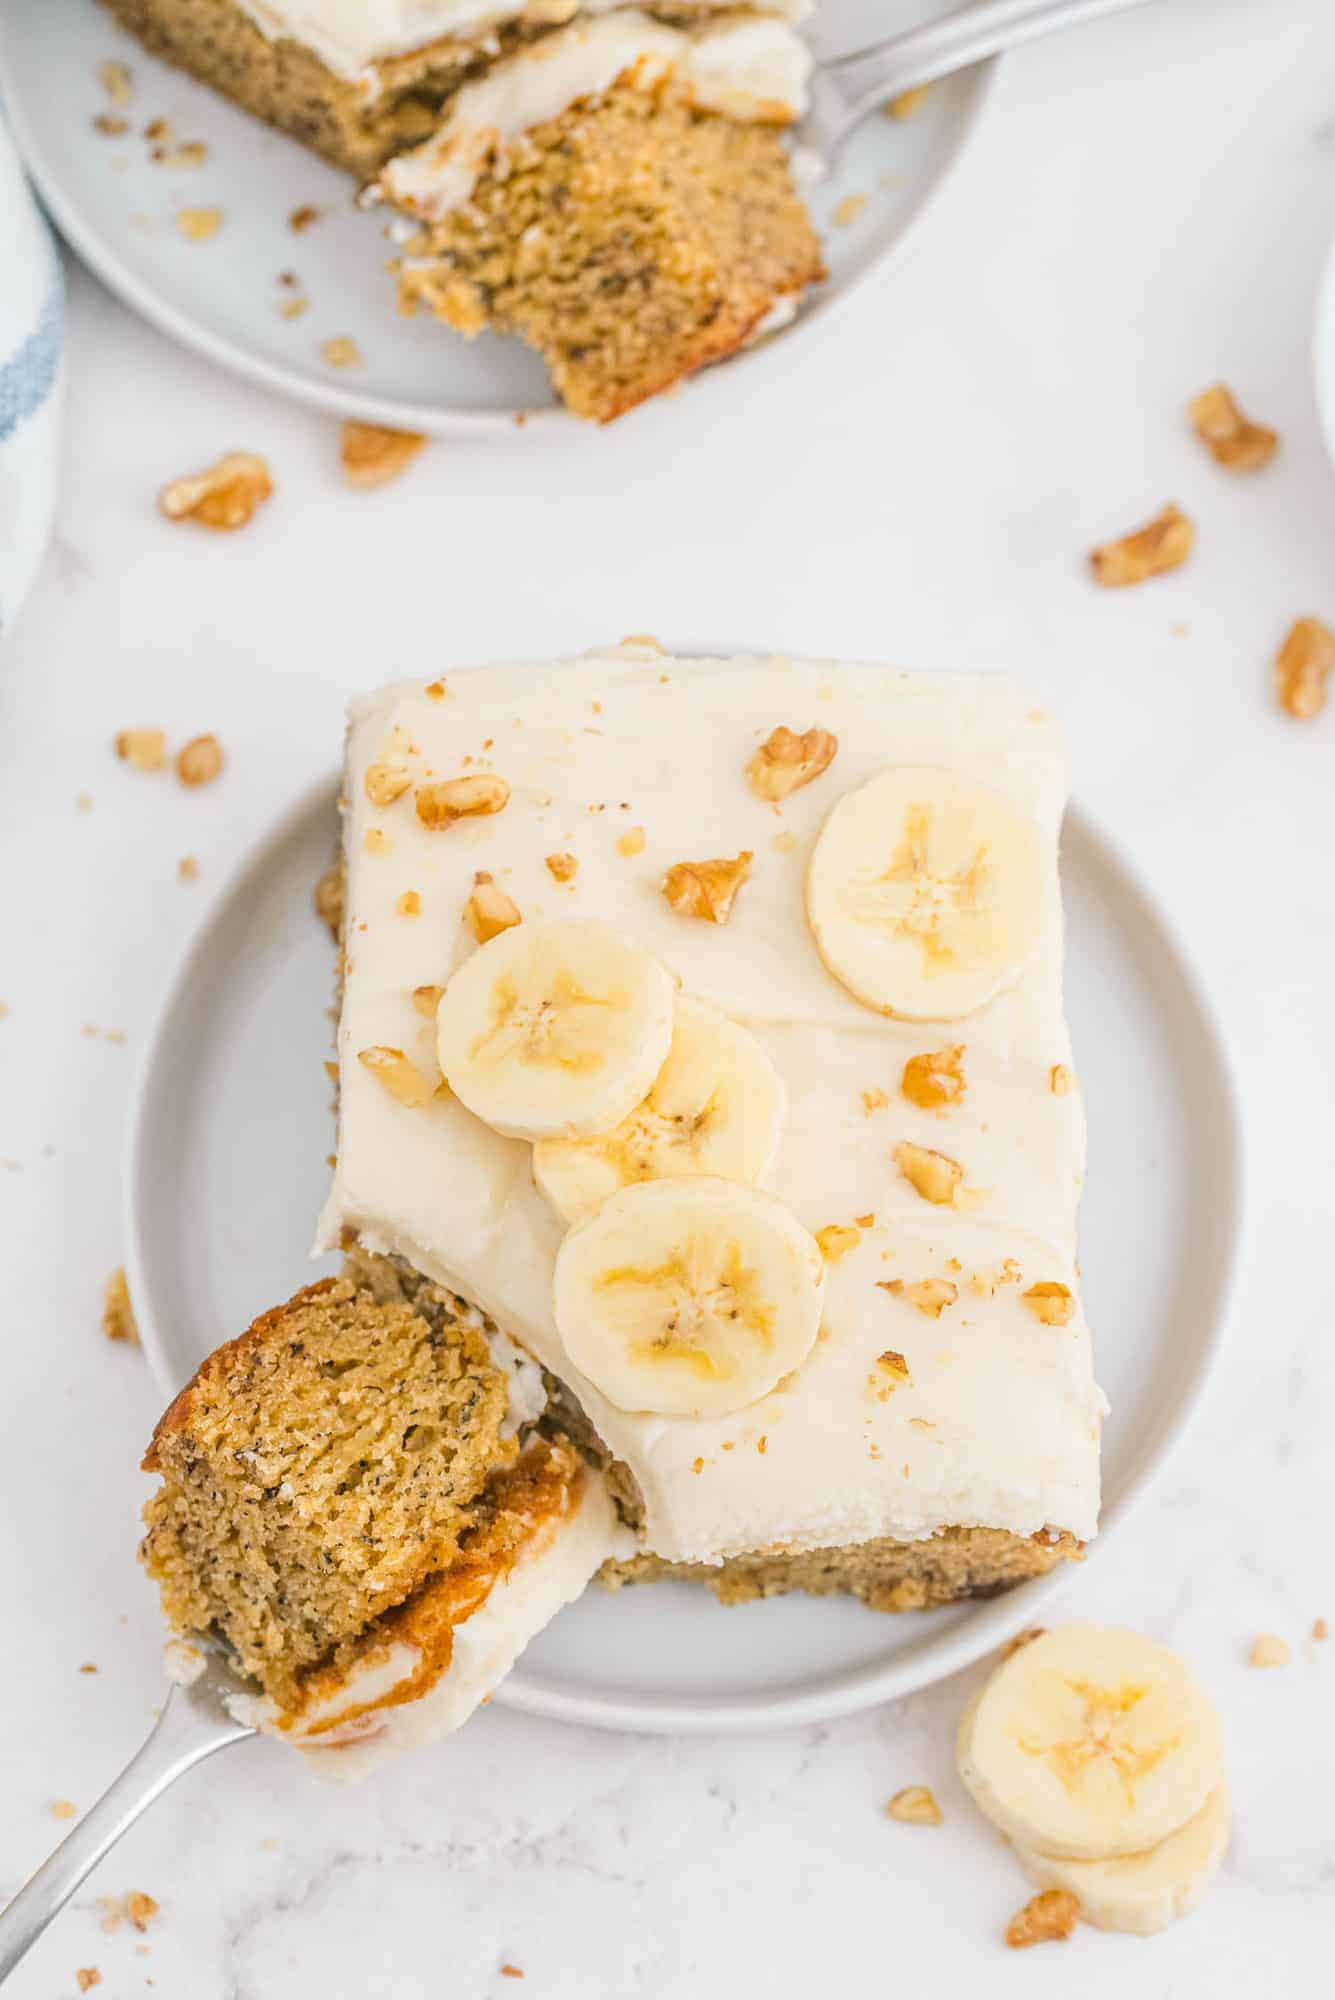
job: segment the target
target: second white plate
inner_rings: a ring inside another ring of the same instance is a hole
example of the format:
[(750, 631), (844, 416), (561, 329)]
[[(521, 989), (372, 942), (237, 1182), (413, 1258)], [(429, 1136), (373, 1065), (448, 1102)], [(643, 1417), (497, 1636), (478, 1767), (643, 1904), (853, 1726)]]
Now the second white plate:
[[(142, 1072), (127, 1173), (129, 1277), (147, 1351), (165, 1399), (174, 1393), (213, 1347), (318, 1273), (300, 1255), (324, 1195), (333, 1129), (325, 1071), (333, 966), (331, 943), (311, 908), (312, 885), (333, 855), (338, 831), (333, 777), (291, 808), (211, 907), (169, 993)], [(1230, 1081), (1210, 1010), (1149, 897), (1105, 838), (1075, 811), (1067, 819), (1062, 852), (1068, 931), (1068, 1004), (1093, 1141), (1081, 1233), (1084, 1291), (1095, 1334), (1097, 1372), (1113, 1404), (1105, 1435), (1105, 1536), (1155, 1472), (1195, 1405), (1220, 1333), (1236, 1251), (1240, 1204), (1239, 1138)], [(998, 1600), (901, 1618), (873, 1614), (852, 1601), (793, 1597), (724, 1610), (695, 1586), (662, 1583), (609, 1596), (593, 1587), (532, 1644), (497, 1698), (526, 1711), (604, 1726), (654, 1731), (709, 1731), (824, 1719), (900, 1695), (964, 1667), (1029, 1622), (1054, 1589), (1088, 1592), (1097, 1582), (1099, 1544), (1076, 1576), (1063, 1570)]]
[[(203, 86), (149, 56), (94, 0), (6, 0), (0, 11), (0, 95), (23, 158), (63, 235), (114, 292), (166, 332), (262, 385), (345, 416), (428, 432), (509, 432), (518, 414), (564, 421), (538, 359), (517, 341), (485, 335), (471, 344), (425, 315), (405, 320), (396, 310), (383, 218), (354, 208), (352, 182), (294, 142), (266, 128)], [(939, 85), (911, 122), (870, 118), (854, 136), (831, 176), (809, 192), (831, 274), (788, 329), (729, 364), (757, 370), (776, 343), (823, 324), (864, 274), (899, 250), (937, 194), (975, 129), (996, 67), (991, 63)], [(864, 46), (886, 31), (882, 0), (823, 0), (822, 44), (832, 50)], [(97, 77), (109, 57), (127, 63), (136, 83), (122, 137), (103, 136), (92, 121), (110, 106)], [(209, 158), (194, 170), (154, 164), (143, 126), (166, 118), (178, 140), (203, 140)], [(220, 232), (208, 242), (187, 242), (174, 222), (182, 207), (217, 207), (224, 213)], [(953, 0), (896, 0), (896, 28), (951, 11)], [(360, 366), (335, 370), (321, 356), (323, 342), (339, 335), (355, 340)], [(295, 272), (310, 308), (298, 319), (281, 318), (279, 306), (296, 294), (279, 282), (283, 272)], [(847, 227), (833, 222), (840, 202), (853, 193), (868, 197), (864, 211)], [(309, 205), (319, 219), (297, 236), (287, 226), (291, 212)]]

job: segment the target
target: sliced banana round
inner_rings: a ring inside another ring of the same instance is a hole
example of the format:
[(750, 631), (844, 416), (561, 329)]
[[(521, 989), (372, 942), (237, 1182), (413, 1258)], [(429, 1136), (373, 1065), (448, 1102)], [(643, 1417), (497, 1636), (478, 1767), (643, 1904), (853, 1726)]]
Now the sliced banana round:
[(665, 966), (594, 920), (517, 925), (492, 938), (463, 963), (447, 984), (437, 1009), (437, 1047), (441, 1071), (461, 1103), (501, 1134), (531, 1139), (586, 1135), (614, 1128), (645, 1096), (668, 1055), (674, 1014), (675, 984)]
[(1081, 1919), (1096, 1928), (1139, 1935), (1154, 1935), (1196, 1908), (1219, 1869), (1230, 1839), (1231, 1815), (1226, 1788), (1221, 1784), (1210, 1794), (1203, 1808), (1181, 1828), (1146, 1852), (1097, 1861), (1054, 1859), (1017, 1845), (1015, 1852), (1026, 1875), (1038, 1888), (1067, 1890), (1077, 1897)]
[(1101, 1860), (1145, 1852), (1184, 1827), (1223, 1779), (1222, 1740), (1216, 1711), (1183, 1662), (1166, 1649), (1129, 1630), (1085, 1625), (1055, 1628), (1020, 1648), (999, 1666), (966, 1711), (960, 1726), (957, 1754), (961, 1777), (982, 1811), (1018, 1845), (1048, 1857)]
[(890, 768), (841, 799), (829, 814), (812, 853), (806, 880), (807, 919), (826, 967), (856, 998), (877, 1011), (909, 1019), (952, 1020), (973, 1013), (1014, 981), (1032, 951), (1042, 916), (1044, 892), (1041, 846), (1037, 825), (1004, 797), (945, 768), (907, 766)]
[(820, 1327), (824, 1264), (816, 1241), (781, 1202), (757, 1189), (714, 1178), (644, 1181), (618, 1191), (566, 1237), (555, 1262), (555, 1321), (571, 1360), (621, 1410), (700, 1418), (723, 1416), (756, 1401), (807, 1357)]
[(544, 1140), (535, 1145), (533, 1163), (538, 1186), (568, 1222), (583, 1217), (624, 1186), (643, 1181), (706, 1175), (752, 1185), (762, 1179), (772, 1162), (782, 1130), (787, 1101), (782, 1080), (758, 1039), (715, 1009), (688, 997), (677, 997), (669, 1055), (645, 1099), (614, 1130), (581, 1140)]

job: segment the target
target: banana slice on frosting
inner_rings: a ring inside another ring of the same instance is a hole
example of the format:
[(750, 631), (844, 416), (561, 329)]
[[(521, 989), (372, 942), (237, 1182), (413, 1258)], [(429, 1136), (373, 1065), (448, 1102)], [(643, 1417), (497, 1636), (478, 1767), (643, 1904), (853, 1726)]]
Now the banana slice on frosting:
[(675, 983), (664, 966), (599, 922), (572, 920), (513, 926), (480, 947), (451, 977), (437, 1009), (437, 1046), (441, 1071), (461, 1103), (500, 1133), (530, 1139), (583, 1136), (612, 1129), (645, 1097), (668, 1054), (674, 1017)]
[(620, 1410), (699, 1418), (726, 1415), (755, 1401), (804, 1360), (816, 1338), (821, 1318), (824, 1266), (817, 1242), (780, 1201), (754, 1188), (715, 1178), (651, 1180), (624, 1188), (568, 1233), (556, 1260), (554, 1300), (556, 1326), (573, 1361)]
[(1223, 1777), (1222, 1743), (1217, 1713), (1183, 1662), (1168, 1650), (1129, 1630), (1070, 1624), (1048, 1632), (1019, 1649), (997, 1669), (967, 1709), (960, 1725), (957, 1752), (960, 1774), (981, 1810), (1019, 1846), (1047, 1857), (1097, 1861), (1143, 1853), (1181, 1830), (1202, 1808)]
[(538, 1186), (568, 1222), (583, 1217), (624, 1186), (643, 1181), (700, 1176), (753, 1184), (764, 1178), (777, 1148), (785, 1114), (785, 1091), (776, 1069), (756, 1037), (710, 1006), (679, 995), (668, 1057), (645, 1099), (612, 1131), (577, 1140), (544, 1140), (535, 1145), (533, 1163)]
[(806, 882), (807, 918), (825, 966), (855, 997), (876, 1011), (908, 1019), (952, 1020), (977, 1011), (1015, 980), (1033, 949), (1042, 919), (1044, 888), (1039, 834), (1035, 823), (999, 794), (944, 768), (905, 766), (888, 769), (839, 801), (828, 816), (811, 857)]
[(1015, 1851), (1025, 1874), (1038, 1888), (1066, 1890), (1078, 1898), (1081, 1919), (1096, 1928), (1145, 1936), (1157, 1933), (1196, 1908), (1218, 1871), (1229, 1843), (1231, 1816), (1226, 1788), (1221, 1784), (1212, 1791), (1203, 1807), (1182, 1828), (1145, 1852), (1098, 1861), (1049, 1858), (1019, 1845)]

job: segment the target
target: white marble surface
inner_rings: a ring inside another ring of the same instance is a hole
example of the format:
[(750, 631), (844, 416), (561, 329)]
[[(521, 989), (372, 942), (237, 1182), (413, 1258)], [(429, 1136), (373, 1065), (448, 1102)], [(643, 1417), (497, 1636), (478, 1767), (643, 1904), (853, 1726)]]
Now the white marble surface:
[[(340, 487), (332, 424), (268, 401), (175, 349), (75, 273), (68, 438), (58, 540), (22, 625), (0, 652), (0, 999), (0, 1215), (7, 1338), (0, 1429), (0, 1896), (13, 1889), (61, 1831), (51, 1801), (91, 1802), (143, 1734), (159, 1694), (156, 1614), (134, 1562), (140, 1451), (157, 1409), (141, 1358), (97, 1333), (100, 1284), (120, 1258), (119, 1151), (133, 1063), (203, 889), (175, 879), (181, 853), (213, 879), (335, 749), (344, 696), (381, 678), (476, 657), (569, 649), (629, 632), (1023, 671), (1070, 725), (1079, 790), (1152, 876), (1213, 987), (1240, 1063), (1250, 1160), (1249, 1254), (1227, 1354), (1192, 1432), (1152, 1499), (1070, 1587), (1073, 1610), (1152, 1631), (1189, 1654), (1223, 1705), (1239, 1828), (1224, 1878), (1203, 1913), (1152, 1944), (1082, 1932), (1068, 1946), (1008, 1955), (999, 1930), (1027, 1892), (951, 1776), (950, 1734), (974, 1675), (835, 1727), (685, 1744), (579, 1732), (491, 1709), (459, 1739), (349, 1795), (317, 1792), (279, 1749), (245, 1744), (185, 1781), (123, 1843), (10, 1984), (16, 2000), (74, 1992), (75, 1967), (98, 1965), (108, 2000), (147, 1990), (205, 2000), (381, 1995), (669, 1996), (1017, 1993), (1169, 1996), (1328, 1992), (1335, 1939), (1334, 1651), (1306, 1639), (1315, 1615), (1335, 1616), (1332, 1212), (1335, 713), (1304, 729), (1274, 710), (1267, 663), (1292, 616), (1335, 611), (1335, 484), (1315, 430), (1306, 345), (1315, 278), (1335, 217), (1335, 15), (1307, 0), (1168, 0), (1015, 60), (976, 149), (905, 269), (868, 287), (844, 322), (751, 387), (740, 372), (610, 432), (434, 448), (399, 486), (365, 497)], [(280, 492), (251, 531), (227, 540), (168, 526), (153, 511), (159, 483), (234, 446), (268, 453)], [(1200, 552), (1181, 575), (1116, 597), (1090, 588), (1081, 553), (1174, 496), (1200, 519)], [(1284, 434), (1282, 458), (1254, 482), (1218, 473), (1184, 431), (1182, 401), (1220, 374)], [(109, 737), (131, 723), (220, 732), (230, 757), (224, 781), (195, 796), (117, 765)], [(95, 1897), (139, 1887), (163, 1905), (148, 1935), (101, 1933)], [(883, 1801), (906, 1782), (932, 1783), (947, 1813), (940, 1830), (888, 1824)], [(1247, 1645), (1263, 1629), (1293, 1642), (1286, 1670), (1248, 1670)]]

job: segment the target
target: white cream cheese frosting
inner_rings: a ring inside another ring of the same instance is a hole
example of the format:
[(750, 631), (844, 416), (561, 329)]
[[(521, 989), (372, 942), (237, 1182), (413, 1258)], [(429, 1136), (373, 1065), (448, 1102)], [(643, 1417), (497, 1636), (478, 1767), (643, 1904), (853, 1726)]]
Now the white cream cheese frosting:
[[(528, 15), (536, 21), (560, 19), (563, 10), (534, 4), (534, 0), (238, 0), (238, 5), (267, 38), (292, 40), (311, 50), (335, 74), (347, 80), (361, 79), (376, 63), (411, 53), (444, 38), (471, 39), (485, 30)], [(810, 0), (753, 0), (759, 11), (801, 20), (810, 12)], [(619, 0), (570, 0), (568, 14), (605, 12), (619, 4)], [(734, 4), (736, 0), (694, 0), (702, 11)]]
[(337, 1782), (358, 1780), (401, 1751), (421, 1748), (454, 1732), (495, 1692), (532, 1638), (581, 1593), (605, 1559), (630, 1552), (630, 1536), (619, 1524), (602, 1475), (589, 1474), (572, 1512), (542, 1524), (508, 1572), (499, 1579), (473, 1613), (455, 1626), (449, 1664), (425, 1691), (405, 1701), (395, 1694), (419, 1670), (422, 1656), (415, 1646), (397, 1641), (347, 1670), (336, 1691), (310, 1703), (297, 1718), (282, 1719), (273, 1703), (262, 1696), (238, 1696), (229, 1705), (237, 1719), (300, 1749), (315, 1775)]
[(602, 94), (621, 78), (648, 90), (670, 73), (700, 107), (746, 122), (789, 124), (804, 111), (811, 57), (804, 43), (782, 19), (754, 16), (689, 34), (630, 8), (573, 24), (496, 63), (480, 80), (463, 86), (451, 100), (440, 128), (426, 142), (388, 162), (376, 186), (386, 198), (427, 221), (436, 220), (468, 200), (488, 158), (520, 134), (559, 115), (573, 103)]
[[(608, 1448), (630, 1465), (645, 1498), (645, 1546), (667, 1559), (709, 1561), (776, 1544), (810, 1547), (927, 1535), (951, 1525), (1096, 1533), (1101, 1398), (1079, 1303), (1068, 1325), (1046, 1325), (1020, 1296), (1030, 1284), (1055, 1283), (1078, 1295), (1074, 1228), (1085, 1153), (1079, 1090), (1053, 1091), (1052, 1072), (1072, 1069), (1061, 995), (1062, 930), (1056, 850), (1067, 780), (1059, 730), (1010, 680), (771, 659), (689, 662), (623, 648), (566, 662), (466, 670), (435, 684), (406, 683), (353, 703), (346, 755), (347, 969), (339, 1042), (341, 1121), (336, 1171), (318, 1237), (324, 1249), (346, 1228), (473, 1300), (573, 1389)], [(565, 1226), (534, 1183), (529, 1145), (499, 1136), (446, 1094), (415, 1110), (394, 1101), (357, 1056), (367, 1046), (401, 1047), (428, 1072), (434, 1063), (433, 1027), (412, 1004), (413, 988), (442, 984), (475, 946), (462, 916), (476, 871), (488, 871), (528, 918), (597, 917), (660, 958), (690, 994), (722, 1010), (760, 1040), (786, 1085), (788, 1118), (766, 1186), (811, 1230), (856, 1224), (856, 1246), (829, 1267), (822, 1333), (802, 1368), (738, 1414), (706, 1420), (624, 1413), (569, 1361), (552, 1317), (553, 1268)], [(1036, 824), (1043, 862), (1039, 940), (1014, 984), (965, 1020), (926, 1023), (884, 1018), (861, 1005), (826, 971), (805, 924), (802, 891), (811, 848), (833, 804), (891, 764), (942, 766), (1001, 794)], [(387, 806), (367, 798), (366, 770), (387, 758), (421, 782), (492, 770), (511, 787), (505, 810), (435, 832), (420, 824), (410, 790)], [(773, 728), (816, 725), (839, 738), (830, 770), (777, 806), (756, 798), (743, 773)], [(751, 850), (754, 867), (722, 927), (675, 914), (660, 892), (665, 870), (683, 860), (732, 856)], [(943, 1151), (961, 1163), (980, 1204), (967, 1215), (923, 1201), (894, 1164), (901, 1142)], [(964, 1044), (965, 1099), (943, 1111), (921, 1110), (900, 1094), (904, 1062), (946, 1044)], [(958, 1301), (935, 1319), (886, 1286), (948, 1276)], [(574, 879), (559, 884), (545, 865), (551, 853), (575, 857)], [(902, 1354), (912, 1379), (889, 1383), (878, 1357)], [(421, 914), (400, 913), (410, 890)]]

